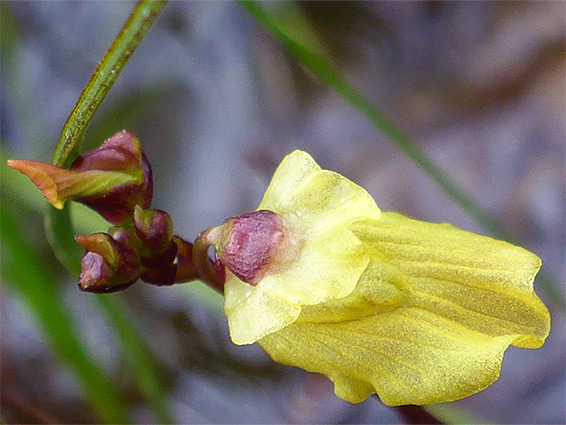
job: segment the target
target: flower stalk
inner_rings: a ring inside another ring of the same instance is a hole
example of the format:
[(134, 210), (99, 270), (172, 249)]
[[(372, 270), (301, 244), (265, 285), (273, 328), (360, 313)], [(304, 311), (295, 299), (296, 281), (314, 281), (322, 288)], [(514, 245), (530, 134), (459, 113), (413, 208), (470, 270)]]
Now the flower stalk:
[(74, 158), (79, 155), (81, 146), (87, 129), (94, 115), (126, 64), (167, 3), (167, 0), (141, 0), (137, 4), (119, 33), (110, 46), (78, 99), (65, 124), (53, 155), (52, 164), (62, 167), (67, 167)]
[(224, 266), (220, 262), (216, 252), (214, 262), (209, 257), (209, 248), (214, 247), (219, 237), (220, 228), (211, 228), (199, 234), (194, 243), (192, 253), (195, 268), (199, 278), (208, 284), (214, 289), (224, 294), (225, 272)]

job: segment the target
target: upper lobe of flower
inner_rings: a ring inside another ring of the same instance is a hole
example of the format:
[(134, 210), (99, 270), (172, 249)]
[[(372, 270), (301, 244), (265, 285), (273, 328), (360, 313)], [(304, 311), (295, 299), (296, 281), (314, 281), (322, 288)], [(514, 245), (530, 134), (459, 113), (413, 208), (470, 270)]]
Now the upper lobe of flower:
[[(378, 220), (381, 213), (374, 201), (365, 190), (336, 173), (321, 169), (307, 153), (296, 151), (285, 158), (277, 170), (258, 209), (271, 211), (279, 215), (288, 238), (286, 252), (279, 250), (277, 261), (288, 265), (284, 267), (276, 267), (266, 273), (255, 287), (241, 280), (233, 273), (229, 274), (225, 286), (225, 307), (230, 327), (232, 340), (238, 344), (249, 344), (290, 324), (298, 318), (302, 306), (317, 304), (327, 300), (345, 297), (353, 291), (369, 260), (361, 243), (347, 227), (352, 221), (362, 218)], [(285, 262), (286, 254), (293, 261)]]

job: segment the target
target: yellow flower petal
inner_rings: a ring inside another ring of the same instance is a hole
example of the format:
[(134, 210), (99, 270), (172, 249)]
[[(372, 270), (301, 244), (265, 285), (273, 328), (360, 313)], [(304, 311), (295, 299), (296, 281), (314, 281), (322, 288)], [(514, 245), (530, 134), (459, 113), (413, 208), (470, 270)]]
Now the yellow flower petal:
[(360, 319), (326, 323), (296, 322), (278, 332), (262, 338), (259, 343), (275, 361), (327, 375), (335, 384), (335, 392), (340, 398), (353, 403), (360, 402), (376, 391), (386, 405), (427, 404), (450, 401), (462, 398), (486, 388), (498, 378), (503, 354), (512, 338), (508, 336), (493, 338), (468, 330), (430, 312), (413, 308), (395, 310)]
[(295, 151), (286, 157), (276, 171), (260, 205), (257, 210), (271, 210), (283, 216), (289, 224), (294, 226), (303, 233), (312, 233), (320, 229), (327, 233), (332, 226), (343, 224), (352, 219), (359, 218), (379, 219), (381, 213), (374, 200), (364, 189), (337, 173), (321, 169), (307, 153), (300, 151)]
[(293, 202), (292, 195), (303, 180), (309, 175), (321, 169), (312, 158), (311, 156), (304, 152), (300, 151), (295, 151), (285, 157), (278, 167), (268, 187), (260, 204), (261, 208), (257, 209), (266, 209), (276, 212), (283, 211), (287, 212), (292, 209), (294, 201)]
[(280, 215), (286, 228), (297, 247), (298, 254), (290, 266), (278, 272), (269, 272), (255, 288), (239, 280), (236, 276), (229, 274), (225, 287), (225, 309), (229, 322), (233, 341), (238, 344), (249, 344), (266, 335), (282, 328), (297, 319), (302, 305), (317, 304), (330, 299), (345, 297), (352, 292), (369, 261), (362, 243), (346, 228), (352, 221), (360, 218), (379, 219), (381, 213), (374, 201), (365, 190), (336, 173), (320, 169), (307, 153), (296, 151), (286, 157), (277, 170), (258, 210), (270, 210)]
[(381, 213), (367, 192), (338, 174), (320, 169), (307, 153), (296, 151), (286, 158), (276, 172), (259, 208), (278, 213), (297, 254), (281, 269), (276, 262), (254, 286), (244, 283), (229, 272), (225, 288), (225, 306), (233, 341), (238, 344), (257, 342), (278, 362), (325, 374), (334, 381), (336, 394), (349, 402), (361, 402), (374, 391), (388, 405), (427, 404), (455, 400), (478, 392), (490, 385), (498, 378), (504, 353), (510, 344), (528, 348), (538, 348), (543, 344), (550, 327), (549, 312), (533, 291), (533, 280), (540, 267), (540, 259), (527, 251), (510, 244), (460, 230), (450, 225), (425, 223), (392, 213)]
[(380, 222), (360, 221), (349, 227), (366, 246), (371, 257), (396, 267), (405, 278), (408, 302), (462, 324), (470, 329), (489, 335), (516, 335), (513, 345), (528, 348), (539, 348), (549, 332), (550, 323), (548, 310), (533, 291), (533, 280), (541, 265), (540, 259), (535, 255), (521, 248), (502, 241), (460, 230), (448, 224), (433, 224), (410, 219), (396, 213), (384, 213)]
[(392, 213), (384, 213), (380, 221), (360, 220), (349, 227), (364, 244), (371, 259), (355, 290), (346, 297), (311, 306), (303, 306), (299, 319), (276, 333), (265, 336), (258, 342), (276, 361), (325, 374), (334, 381), (336, 394), (349, 402), (359, 402), (375, 391), (388, 405), (426, 404), (450, 401), (469, 396), (489, 386), (498, 378), (504, 352), (510, 344), (530, 348), (539, 348), (548, 334), (550, 322), (548, 311), (532, 290), (532, 282), (540, 264), (538, 257), (513, 245), (460, 230), (450, 225), (425, 223)]
[(368, 259), (363, 246), (351, 232), (342, 227), (339, 232), (312, 239), (306, 239), (298, 257), (291, 267), (280, 273), (266, 275), (256, 287), (246, 284), (230, 273), (225, 286), (225, 311), (228, 319), (233, 342), (237, 344), (249, 344), (266, 335), (283, 328), (298, 318), (302, 305), (316, 304), (332, 298), (343, 298), (353, 291), (368, 263)]
[(251, 344), (264, 336), (277, 331), (298, 319), (301, 309), (299, 305), (273, 295), (261, 287), (253, 287), (241, 281), (234, 276), (225, 284), (225, 310), (228, 321), (232, 341), (237, 345)]

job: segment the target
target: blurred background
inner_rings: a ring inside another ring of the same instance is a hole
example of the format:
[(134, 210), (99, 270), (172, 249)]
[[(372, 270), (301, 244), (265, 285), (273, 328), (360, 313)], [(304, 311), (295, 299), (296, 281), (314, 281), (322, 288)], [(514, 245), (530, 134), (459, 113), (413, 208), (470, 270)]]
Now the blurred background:
[[(6, 423), (96, 423), (123, 415), (133, 423), (400, 423), (394, 411), (371, 399), (355, 406), (338, 400), (327, 378), (273, 363), (259, 346), (235, 347), (229, 339), (220, 296), (198, 283), (161, 288), (139, 283), (120, 294), (100, 296), (78, 292), (77, 279), (58, 263), (43, 231), (46, 203), (27, 180), (5, 166), (7, 157), (49, 161), (65, 120), (97, 64), (132, 9), (131, 2), (1, 2), (1, 12), (2, 279), (1, 294), (1, 422)], [(564, 294), (566, 89), (565, 52), (566, 2), (422, 2), (270, 2), (262, 5), (295, 36), (326, 59), (400, 127), (523, 246), (539, 255), (556, 291)], [(170, 212), (177, 233), (192, 241), (198, 232), (256, 207), (280, 159), (297, 147), (310, 152), (323, 168), (336, 170), (366, 188), (383, 210), (394, 210), (422, 220), (452, 223), (467, 230), (487, 234), (481, 227), (340, 95), (321, 82), (235, 2), (171, 2), (133, 56), (100, 109), (86, 137), (84, 149), (91, 149), (124, 127), (137, 134), (154, 169), (155, 191), (153, 206)], [(508, 349), (500, 379), (491, 388), (464, 400), (433, 409), (450, 423), (565, 423), (565, 309), (535, 281), (536, 291), (551, 310), (553, 328), (545, 346), (540, 350)], [(84, 233), (103, 225), (83, 209), (73, 206), (75, 231)], [(105, 416), (91, 401), (93, 396), (114, 412)]]

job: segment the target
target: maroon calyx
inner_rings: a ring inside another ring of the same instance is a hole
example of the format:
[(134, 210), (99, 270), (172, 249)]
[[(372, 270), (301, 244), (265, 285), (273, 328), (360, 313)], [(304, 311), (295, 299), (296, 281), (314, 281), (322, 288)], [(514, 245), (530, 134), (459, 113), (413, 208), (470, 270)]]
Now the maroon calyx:
[(151, 204), (153, 193), (153, 182), (151, 166), (141, 148), (140, 142), (135, 135), (128, 131), (122, 130), (107, 140), (97, 149), (83, 153), (71, 164), (70, 169), (77, 171), (90, 171), (94, 170), (109, 171), (141, 170), (143, 175), (143, 182), (116, 186), (110, 191), (103, 193), (75, 199), (77, 201), (87, 205), (96, 211), (113, 224), (122, 224), (130, 219), (137, 204), (147, 209)]
[(140, 277), (140, 265), (136, 252), (130, 247), (116, 240), (107, 233), (95, 233), (88, 236), (75, 236), (76, 241), (84, 247), (86, 251), (81, 262), (81, 267), (82, 271), (79, 280), (79, 288), (84, 291), (102, 293), (114, 292), (130, 286)]
[(277, 254), (285, 243), (287, 235), (280, 215), (268, 210), (261, 210), (228, 219), (223, 227), (227, 225), (228, 238), (224, 238), (223, 243), (216, 247), (221, 261), (229, 270), (241, 280), (254, 286), (258, 284), (270, 267), (271, 263), (276, 262)]

